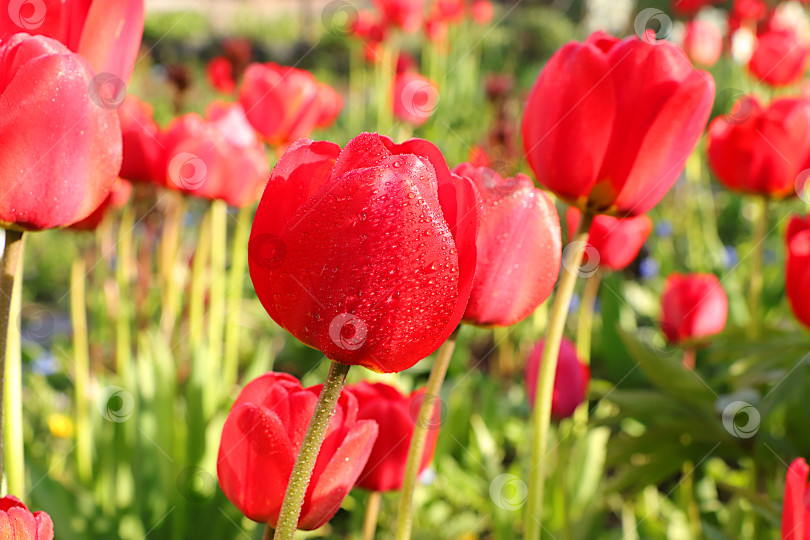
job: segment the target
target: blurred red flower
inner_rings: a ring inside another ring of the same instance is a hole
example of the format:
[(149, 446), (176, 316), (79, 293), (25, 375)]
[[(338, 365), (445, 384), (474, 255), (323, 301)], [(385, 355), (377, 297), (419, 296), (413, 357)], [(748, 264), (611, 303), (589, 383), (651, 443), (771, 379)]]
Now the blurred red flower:
[[(594, 218), (589, 231), (588, 244), (595, 250), (597, 255), (596, 260), (591, 260), (587, 248), (582, 262), (582, 267), (603, 267), (611, 271), (623, 270), (637, 257), (652, 229), (652, 220), (645, 215), (622, 219), (604, 215), (599, 215)], [(578, 228), (580, 217), (580, 211), (571, 206), (566, 213), (566, 218), (569, 235)]]
[[(561, 342), (552, 398), (552, 418), (558, 420), (572, 416), (577, 407), (586, 400), (591, 368), (580, 360), (577, 354), (576, 347), (571, 341), (564, 337)], [(530, 352), (526, 362), (525, 373), (526, 390), (530, 405), (534, 406), (538, 376), (542, 362), (542, 356), (545, 340), (540, 340)]]
[(47, 37), (16, 34), (0, 44), (0, 119), (0, 193), (0, 227), (35, 230), (65, 226), (84, 219), (94, 211), (107, 196), (120, 170), (122, 148), (120, 125), (116, 111), (100, 96), (87, 91), (94, 76), (91, 67), (84, 58), (69, 51), (64, 45)]
[(408, 395), (404, 395), (396, 388), (384, 383), (370, 383), (365, 381), (345, 388), (355, 395), (358, 401), (358, 420), (374, 420), (378, 426), (378, 435), (365, 467), (358, 478), (357, 485), (367, 490), (381, 492), (397, 490), (402, 486), (409, 447), (416, 422), (425, 422), (428, 430), (425, 448), (419, 470), (424, 470), (431, 461), (438, 436), (441, 419), (441, 407), (436, 403), (433, 407), (433, 417), (422, 420), (419, 415), (425, 395), (424, 389), (415, 391)]
[(119, 176), (133, 182), (149, 182), (161, 185), (165, 183), (165, 174), (164, 151), (159, 128), (153, 119), (153, 111), (152, 106), (129, 94), (124, 101), (117, 109), (121, 126), (123, 142), (123, 158)]
[(475, 235), (478, 216), (475, 189), (468, 180), (450, 174), (441, 152), (428, 141), (414, 139), (398, 146), (378, 134), (364, 133), (351, 140), (343, 150), (333, 143), (299, 140), (290, 147), (273, 170), (255, 216), (249, 243), (250, 274), (257, 294), (270, 316), (302, 342), (319, 350), (336, 362), (387, 372), (402, 371), (436, 350), (458, 326), (466, 307), (475, 269)]
[(8, 7), (0, 10), (0, 41), (5, 41), (12, 34), (19, 32), (43, 35), (60, 41), (72, 51), (81, 54), (90, 62), (96, 74), (107, 73), (119, 78), (124, 84), (130, 79), (141, 42), (144, 26), (144, 0), (45, 0), (38, 2), (12, 0), (7, 3)]
[(0, 538), (11, 540), (54, 540), (54, 530), (51, 518), (46, 512), (40, 511), (32, 513), (20, 500), (13, 496), (9, 495), (0, 499)]
[(234, 79), (234, 71), (233, 66), (230, 60), (223, 56), (218, 56), (209, 61), (206, 67), (206, 75), (208, 80), (212, 87), (221, 92), (226, 94), (230, 94), (234, 92), (236, 88), (236, 82)]
[(799, 321), (810, 328), (810, 215), (804, 218), (794, 216), (789, 224), (786, 232), (787, 250), (786, 277), (786, 294), (794, 313)]
[(708, 21), (696, 19), (687, 23), (684, 37), (683, 48), (694, 64), (699, 66), (710, 67), (717, 63), (721, 55), (723, 47), (723, 38), (720, 29), (714, 24)]
[(695, 340), (709, 337), (721, 332), (725, 327), (728, 310), (728, 300), (725, 291), (715, 275), (694, 273), (685, 275), (674, 273), (667, 277), (661, 299), (662, 310), (661, 329), (671, 343), (679, 343), (686, 340)]
[(759, 36), (748, 66), (752, 74), (762, 81), (774, 86), (784, 86), (793, 84), (799, 81), (807, 66), (810, 47), (800, 39), (794, 31), (788, 30), (769, 30)]
[(404, 31), (408, 33), (416, 32), (422, 24), (424, 15), (424, 0), (373, 0), (373, 2), (388, 25), (399, 27)]
[(394, 82), (393, 97), (393, 111), (396, 118), (417, 126), (424, 124), (432, 115), (438, 105), (439, 95), (438, 88), (434, 82), (417, 73), (407, 72), (396, 75)]
[(620, 41), (601, 33), (594, 33), (584, 43), (570, 42), (555, 53), (540, 73), (529, 96), (522, 122), (523, 142), (528, 161), (539, 183), (573, 205), (594, 212), (626, 216), (642, 214), (657, 204), (681, 173), (688, 157), (695, 147), (708, 119), (714, 96), (714, 82), (708, 73), (694, 69), (683, 51), (673, 44), (663, 41), (650, 44), (634, 36)]
[(453, 173), (472, 179), (482, 199), (482, 208), (477, 239), (477, 259), (475, 276), (469, 302), (463, 318), (464, 322), (480, 325), (510, 326), (528, 317), (552, 292), (560, 270), (562, 245), (559, 219), (553, 202), (543, 191), (535, 187), (527, 175), (519, 174), (513, 178), (504, 178), (491, 169), (464, 163), (454, 168)]
[[(272, 145), (286, 144), (308, 135), (334, 112), (334, 102), (323, 101), (324, 92), (321, 85), (310, 72), (296, 68), (282, 66), (272, 63), (261, 64), (253, 63), (246, 69), (239, 93), (239, 99), (252, 126)], [(325, 114), (320, 103), (324, 103), (331, 113)]]
[[(317, 401), (322, 386), (303, 388), (298, 380), (287, 374), (270, 372), (255, 379), (245, 386), (234, 403), (223, 427), (217, 462), (219, 484), (227, 497), (244, 515), (255, 521), (275, 526), (292, 469)], [(376, 421), (358, 419), (358, 399), (350, 392), (342, 392), (328, 427), (303, 504), (298, 524), (299, 529), (312, 530), (322, 526), (332, 518), (357, 480), (371, 452), (378, 431)]]
[(801, 171), (807, 167), (810, 156), (810, 102), (800, 98), (784, 98), (775, 100), (766, 107), (761, 106), (755, 97), (743, 96), (734, 105), (729, 114), (715, 118), (709, 127), (708, 162), (715, 175), (724, 186), (734, 191), (778, 197), (790, 197), (796, 194), (795, 183)]
[(784, 494), (781, 534), (781, 540), (807, 540), (810, 536), (810, 486), (807, 481), (810, 470), (805, 460), (797, 457), (790, 465), (786, 476)]

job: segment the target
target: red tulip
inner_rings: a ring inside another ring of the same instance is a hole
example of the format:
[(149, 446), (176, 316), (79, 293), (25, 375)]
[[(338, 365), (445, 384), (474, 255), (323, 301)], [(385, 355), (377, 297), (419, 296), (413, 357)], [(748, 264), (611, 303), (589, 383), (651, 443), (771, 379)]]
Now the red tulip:
[(401, 120), (417, 126), (424, 124), (434, 112), (438, 104), (439, 94), (435, 83), (417, 73), (409, 72), (396, 75), (394, 83), (393, 97), (394, 101), (393, 106), (394, 116)]
[(408, 33), (412, 33), (418, 30), (421, 25), (423, 20), (424, 0), (373, 0), (373, 4), (377, 7), (387, 24), (398, 27)]
[(149, 182), (163, 185), (165, 178), (164, 149), (161, 141), (160, 129), (152, 118), (153, 110), (151, 106), (130, 94), (117, 109), (121, 126), (123, 141), (123, 158), (119, 176), (133, 182)]
[(805, 218), (793, 217), (787, 229), (786, 237), (787, 243), (786, 288), (786, 294), (794, 313), (799, 321), (810, 327), (810, 271), (810, 214)]
[(468, 162), (475, 167), (490, 167), (490, 159), (486, 151), (482, 146), (478, 145), (474, 145), (469, 149)]
[(465, 0), (434, 0), (433, 9), (439, 18), (448, 22), (458, 22), (464, 17), (465, 5)]
[(810, 540), (810, 486), (807, 481), (810, 470), (805, 460), (797, 457), (790, 465), (786, 476), (782, 517), (781, 540)]
[(469, 302), (463, 320), (471, 324), (509, 326), (526, 318), (551, 294), (559, 273), (562, 245), (559, 219), (553, 203), (545, 193), (533, 185), (532, 180), (522, 174), (505, 179), (491, 169), (464, 163), (453, 169), (454, 173), (471, 179), (478, 189), (483, 201), (477, 240), (477, 259), (475, 276)]
[(230, 94), (234, 92), (236, 88), (236, 82), (234, 79), (234, 72), (233, 65), (229, 59), (223, 56), (218, 56), (209, 61), (206, 67), (206, 75), (208, 80), (212, 87), (221, 92), (226, 94)]
[(724, 329), (728, 310), (728, 300), (725, 292), (717, 277), (711, 274), (700, 274), (696, 273), (684, 275), (675, 273), (667, 277), (661, 299), (662, 305), (662, 313), (661, 328), (669, 341), (673, 343), (704, 338), (717, 334)]
[(9, 495), (0, 499), (0, 538), (10, 540), (53, 540), (54, 536), (53, 522), (46, 512), (40, 511), (32, 513), (20, 500), (13, 496)]
[(799, 39), (795, 32), (788, 30), (769, 30), (758, 37), (757, 43), (750, 60), (748, 66), (752, 74), (762, 81), (774, 86), (782, 86), (794, 84), (799, 81), (807, 66), (808, 56), (810, 49), (804, 42)]
[(116, 111), (95, 103), (88, 91), (93, 72), (86, 60), (50, 38), (18, 34), (0, 44), (0, 171), (0, 227), (35, 230), (65, 226), (82, 220), (94, 211), (107, 196), (116, 178), (121, 165), (121, 133)]
[[(571, 341), (564, 337), (561, 342), (558, 359), (557, 370), (555, 374), (554, 387), (552, 399), (552, 418), (559, 420), (571, 416), (579, 405), (585, 401), (590, 377), (590, 368), (578, 358), (576, 347)], [(545, 340), (540, 340), (530, 352), (526, 362), (525, 375), (526, 390), (530, 404), (534, 406), (538, 374), (539, 374)]]
[[(368, 490), (383, 492), (401, 489), (411, 439), (424, 397), (424, 388), (405, 396), (392, 386), (382, 383), (362, 382), (346, 388), (357, 397), (359, 408), (357, 418), (361, 420), (374, 420), (378, 426), (378, 435), (365, 467), (357, 482), (358, 486)], [(429, 423), (425, 448), (419, 470), (424, 470), (431, 461), (438, 436), (438, 428), (441, 421), (441, 409), (434, 404), (432, 419), (421, 420)]]
[(719, 3), (722, 0), (671, 0), (671, 5), (674, 11), (682, 15), (694, 15), (701, 9), (704, 7)]
[(115, 209), (119, 209), (125, 206), (131, 195), (132, 189), (132, 185), (124, 179), (118, 178), (110, 193), (98, 208), (89, 216), (83, 220), (70, 226), (71, 229), (76, 230), (91, 231), (97, 229), (107, 212), (110, 208)]
[(710, 124), (709, 133), (708, 160), (711, 168), (721, 183), (730, 190), (778, 197), (795, 196), (795, 182), (801, 171), (807, 166), (810, 155), (810, 102), (804, 99), (784, 98), (773, 101), (767, 108), (763, 108), (754, 97), (745, 96), (737, 102), (729, 115), (718, 117)]
[(522, 122), (523, 141), (529, 163), (539, 183), (573, 205), (594, 212), (628, 216), (642, 214), (657, 204), (682, 172), (686, 159), (695, 147), (706, 123), (713, 102), (714, 84), (709, 74), (694, 69), (681, 49), (668, 42), (647, 43), (634, 36), (621, 41), (596, 32), (585, 43), (570, 42), (555, 53), (541, 72), (530, 94)]
[[(623, 270), (637, 257), (652, 229), (652, 220), (645, 215), (622, 219), (604, 215), (599, 215), (594, 218), (589, 231), (588, 243), (592, 250), (586, 249), (583, 260), (582, 266), (603, 267), (611, 271)], [(580, 213), (576, 208), (570, 207), (566, 214), (569, 235), (578, 228)], [(588, 252), (594, 250), (597, 254), (596, 260), (590, 260)]]
[(458, 326), (467, 304), (475, 267), (475, 231), (478, 213), (475, 189), (466, 179), (451, 175), (439, 150), (429, 142), (417, 138), (398, 146), (378, 134), (363, 133), (349, 142), (343, 150), (333, 143), (301, 140), (291, 146), (273, 170), (254, 219), (249, 246), (250, 273), (258, 296), (270, 316), (302, 342), (323, 352), (329, 358), (342, 364), (362, 365), (379, 372), (403, 371), (436, 350)]
[(489, 23), (492, 19), (494, 14), (494, 9), (490, 0), (473, 0), (471, 7), (471, 14), (474, 21), (478, 24), (484, 25)]
[(440, 44), (444, 44), (447, 39), (449, 31), (449, 25), (446, 20), (436, 17), (431, 17), (425, 21), (425, 34), (429, 41)]
[(687, 24), (684, 37), (683, 48), (695, 65), (710, 67), (717, 63), (721, 55), (723, 47), (723, 38), (720, 29), (714, 24), (708, 21), (696, 19)]
[(12, 34), (19, 32), (44, 35), (62, 42), (72, 51), (80, 54), (88, 60), (97, 74), (110, 73), (125, 83), (130, 79), (141, 42), (144, 26), (144, 0), (8, 0), (6, 9), (0, 9), (0, 41), (4, 41)]
[(212, 199), (221, 199), (234, 206), (240, 207), (251, 204), (257, 200), (269, 174), (269, 168), (262, 144), (247, 121), (244, 111), (238, 103), (229, 104), (214, 101), (207, 109), (205, 119), (194, 113), (175, 118), (168, 127), (163, 137), (166, 156), (166, 186), (197, 196)]
[(272, 145), (284, 144), (309, 135), (322, 119), (322, 112), (317, 99), (323, 95), (318, 82), (311, 73), (296, 68), (280, 66), (273, 63), (260, 64), (255, 63), (249, 65), (246, 70), (239, 94), (239, 100), (245, 109), (248, 119), (255, 129)]
[(318, 89), (319, 93), (318, 98), (318, 108), (320, 113), (316, 123), (316, 128), (326, 128), (332, 125), (339, 115), (343, 107), (343, 97), (329, 85), (324, 83), (318, 83)]
[(768, 5), (762, 0), (735, 0), (730, 15), (740, 21), (748, 20), (758, 22), (765, 19), (768, 13)]
[[(255, 379), (246, 385), (235, 402), (224, 424), (218, 455), (217, 470), (220, 486), (227, 497), (243, 514), (254, 521), (276, 525), (288, 481), (320, 392), (321, 386), (303, 388), (298, 380), (287, 374), (270, 372)], [(358, 405), (356, 397), (350, 392), (342, 392), (327, 430), (304, 501), (298, 524), (298, 529), (311, 530), (320, 527), (332, 518), (357, 480), (371, 452), (378, 431), (375, 421), (358, 419)]]

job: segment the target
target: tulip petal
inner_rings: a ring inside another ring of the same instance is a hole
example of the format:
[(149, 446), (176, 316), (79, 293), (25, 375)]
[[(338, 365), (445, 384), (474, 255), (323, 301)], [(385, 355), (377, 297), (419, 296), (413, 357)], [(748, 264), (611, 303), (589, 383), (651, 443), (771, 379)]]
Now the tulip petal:
[(126, 83), (130, 80), (140, 46), (144, 29), (144, 0), (95, 0), (90, 6), (83, 26), (77, 51), (89, 60), (96, 73), (111, 73)]
[(318, 476), (314, 476), (302, 509), (298, 525), (299, 529), (310, 530), (318, 528), (331, 519), (339, 509), (342, 502), (356, 482), (368, 459), (378, 432), (377, 423), (371, 420), (361, 420), (354, 424), (349, 430), (340, 446)]
[(810, 524), (806, 520), (808, 511), (804, 499), (808, 486), (808, 477), (810, 469), (804, 459), (798, 458), (792, 462), (788, 469), (785, 484), (781, 531), (781, 540), (806, 540)]
[(236, 406), (228, 416), (224, 425), (219, 450), (217, 471), (221, 486), (226, 495), (246, 516), (255, 521), (276, 524), (282, 501), (278, 494), (285, 492), (297, 453), (295, 447), (290, 441), (286, 429), (276, 414), (266, 408), (249, 403)]
[(555, 53), (538, 76), (528, 99), (522, 122), (522, 135), (528, 162), (537, 176), (536, 180), (559, 196), (573, 203), (585, 203), (580, 198), (589, 192), (596, 181), (608, 148), (616, 115), (616, 91), (606, 54), (594, 44), (582, 44), (571, 41)]

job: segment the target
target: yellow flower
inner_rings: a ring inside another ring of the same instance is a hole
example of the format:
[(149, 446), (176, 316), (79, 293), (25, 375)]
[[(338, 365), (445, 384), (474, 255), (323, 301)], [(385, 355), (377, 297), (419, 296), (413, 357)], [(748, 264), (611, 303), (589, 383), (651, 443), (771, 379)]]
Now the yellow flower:
[(48, 426), (50, 431), (53, 436), (61, 438), (70, 438), (73, 434), (73, 422), (68, 416), (58, 413), (53, 413), (48, 418)]

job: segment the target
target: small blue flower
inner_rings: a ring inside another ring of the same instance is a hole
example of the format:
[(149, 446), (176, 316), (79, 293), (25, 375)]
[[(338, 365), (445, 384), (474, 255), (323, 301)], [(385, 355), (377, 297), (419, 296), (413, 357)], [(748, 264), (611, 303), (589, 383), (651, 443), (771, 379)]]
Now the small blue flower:
[(673, 227), (671, 223), (667, 220), (661, 220), (656, 223), (655, 228), (657, 236), (661, 238), (668, 238), (672, 236), (673, 232)]
[(643, 278), (648, 279), (657, 276), (660, 270), (660, 265), (655, 259), (651, 257), (647, 257), (641, 261), (639, 269), (640, 274)]

